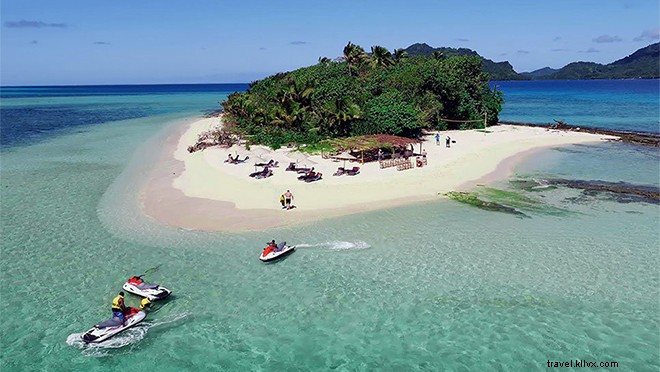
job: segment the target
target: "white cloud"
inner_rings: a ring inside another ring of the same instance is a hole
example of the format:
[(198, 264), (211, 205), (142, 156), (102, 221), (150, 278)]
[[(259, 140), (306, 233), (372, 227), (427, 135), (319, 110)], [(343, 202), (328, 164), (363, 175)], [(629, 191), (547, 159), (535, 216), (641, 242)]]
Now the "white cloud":
[(619, 36), (613, 35), (615, 36), (606, 35), (602, 35), (592, 39), (593, 42), (598, 43), (608, 43), (621, 42), (622, 40)]
[(634, 38), (633, 41), (655, 41), (660, 40), (660, 28), (656, 29), (648, 29), (643, 31), (640, 35), (640, 36)]

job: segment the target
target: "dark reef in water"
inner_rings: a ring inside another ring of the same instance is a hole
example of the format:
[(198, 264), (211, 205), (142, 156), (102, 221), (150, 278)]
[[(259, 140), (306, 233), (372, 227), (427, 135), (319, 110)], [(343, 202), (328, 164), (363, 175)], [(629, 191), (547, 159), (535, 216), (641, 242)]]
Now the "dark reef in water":
[(545, 181), (549, 184), (583, 190), (590, 195), (596, 195), (604, 192), (614, 194), (618, 202), (637, 202), (639, 201), (660, 204), (660, 188), (654, 186), (636, 185), (624, 182), (611, 182), (596, 180), (576, 180), (554, 179)]
[(596, 196), (606, 194), (615, 200), (622, 203), (637, 202), (645, 202), (649, 203), (660, 204), (660, 188), (649, 185), (637, 185), (624, 182), (611, 182), (599, 180), (579, 180), (557, 179), (545, 179), (541, 180), (529, 179), (512, 180), (510, 183), (518, 187), (529, 191), (540, 190), (557, 187), (566, 187), (581, 190), (588, 196)]
[(479, 197), (472, 193), (452, 191), (445, 194), (448, 197), (453, 200), (470, 205), (486, 210), (500, 212), (514, 215), (519, 217), (523, 217), (530, 218), (526, 214), (512, 207), (497, 203), (480, 199)]
[(618, 141), (622, 142), (654, 147), (660, 147), (660, 134), (654, 133), (631, 132), (585, 127), (580, 127), (568, 124), (562, 121), (558, 121), (554, 124), (538, 124), (514, 122), (507, 122), (503, 121), (498, 123), (533, 127), (542, 127), (550, 129), (569, 131), (576, 131), (595, 134), (616, 136), (620, 138), (614, 141)]

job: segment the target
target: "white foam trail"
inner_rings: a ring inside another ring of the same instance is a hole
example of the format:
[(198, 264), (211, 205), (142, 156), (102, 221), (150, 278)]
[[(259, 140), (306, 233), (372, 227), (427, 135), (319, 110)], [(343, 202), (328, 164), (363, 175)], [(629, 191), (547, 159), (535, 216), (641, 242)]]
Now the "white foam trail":
[(139, 325), (128, 329), (117, 335), (107, 340), (97, 344), (89, 344), (84, 342), (81, 338), (82, 333), (75, 333), (68, 336), (66, 341), (68, 345), (73, 346), (81, 350), (82, 355), (90, 357), (102, 357), (107, 355), (113, 349), (118, 349), (135, 343), (143, 339), (147, 332), (149, 327)]
[(164, 318), (154, 322), (143, 322), (109, 339), (97, 344), (92, 344), (84, 342), (81, 338), (82, 333), (75, 333), (68, 336), (66, 341), (67, 345), (75, 347), (82, 350), (82, 355), (90, 357), (102, 357), (107, 355), (113, 349), (117, 349), (137, 343), (144, 338), (149, 329), (159, 326), (175, 322), (190, 315), (189, 311), (178, 314), (173, 314), (172, 316)]
[(371, 247), (367, 242), (363, 241), (329, 241), (321, 243), (311, 244), (304, 243), (295, 245), (296, 248), (313, 247), (326, 247), (332, 250), (355, 250), (366, 249)]

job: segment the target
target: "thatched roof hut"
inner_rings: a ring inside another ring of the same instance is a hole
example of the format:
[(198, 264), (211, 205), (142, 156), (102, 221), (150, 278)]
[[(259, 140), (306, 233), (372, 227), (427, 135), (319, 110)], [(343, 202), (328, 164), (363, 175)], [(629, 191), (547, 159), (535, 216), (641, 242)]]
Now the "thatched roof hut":
[(377, 135), (368, 135), (326, 140), (337, 152), (347, 151), (359, 152), (361, 161), (362, 162), (375, 160), (375, 152), (379, 149), (388, 149), (393, 152), (398, 149), (405, 149), (410, 145), (423, 143), (422, 140), (413, 139), (405, 137), (391, 135), (379, 134)]
[(411, 144), (416, 144), (421, 143), (424, 141), (409, 138), (391, 135), (379, 134), (377, 135), (371, 135), (359, 136), (328, 140), (328, 143), (332, 145), (337, 151), (367, 151), (376, 150), (382, 148), (391, 148), (389, 149), (406, 147)]

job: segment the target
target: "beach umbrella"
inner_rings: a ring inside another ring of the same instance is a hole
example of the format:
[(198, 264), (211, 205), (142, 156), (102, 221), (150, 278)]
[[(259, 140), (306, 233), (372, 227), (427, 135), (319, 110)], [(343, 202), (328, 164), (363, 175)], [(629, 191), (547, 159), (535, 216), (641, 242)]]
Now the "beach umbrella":
[(297, 161), (304, 160), (308, 160), (308, 158), (306, 154), (298, 152), (289, 152), (287, 155), (287, 157)]
[(288, 152), (287, 157), (296, 161), (296, 162), (301, 161), (305, 166), (305, 168), (307, 164), (315, 164), (317, 163), (308, 158), (309, 157), (305, 154), (300, 152)]
[(254, 154), (255, 156), (260, 157), (263, 155), (271, 153), (270, 152), (270, 150), (260, 147), (253, 147), (255, 148), (251, 148), (250, 153)]
[(344, 160), (344, 168), (345, 170), (345, 165), (347, 160), (357, 160), (357, 157), (356, 157), (345, 151), (340, 154), (331, 157), (333, 158), (341, 160)]

